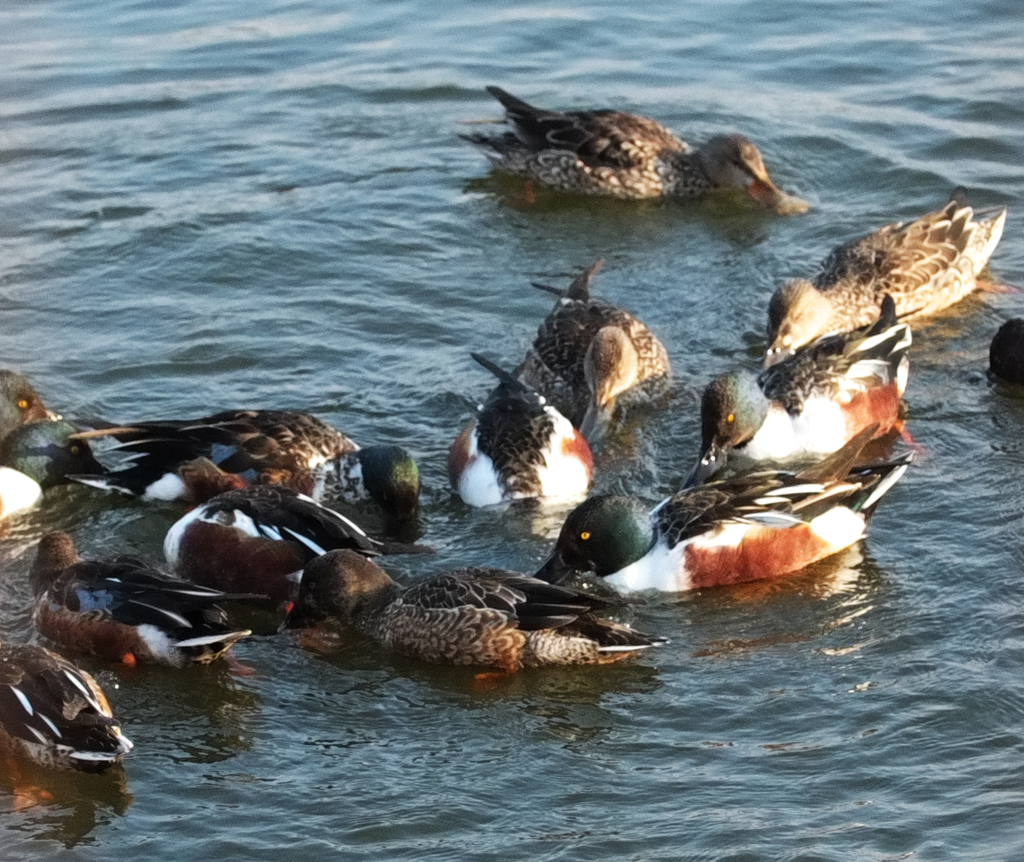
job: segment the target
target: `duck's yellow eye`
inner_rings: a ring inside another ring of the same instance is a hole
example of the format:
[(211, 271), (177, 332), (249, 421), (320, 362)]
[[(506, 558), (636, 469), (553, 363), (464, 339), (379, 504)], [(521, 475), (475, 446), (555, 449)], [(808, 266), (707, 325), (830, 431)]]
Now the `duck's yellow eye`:
[(22, 398), (17, 401), (18, 408), (23, 410), (29, 408), (29, 403), (27, 399)]
[(726, 422), (730, 424), (734, 422), (735, 420), (735, 416), (733, 413), (729, 413), (726, 418)]
[(589, 539), (591, 534), (589, 532), (585, 531), (580, 533), (580, 539), (584, 541), (588, 540)]
[(77, 455), (79, 452), (79, 448), (77, 445), (73, 445), (72, 447), (71, 445), (70, 451), (72, 455)]

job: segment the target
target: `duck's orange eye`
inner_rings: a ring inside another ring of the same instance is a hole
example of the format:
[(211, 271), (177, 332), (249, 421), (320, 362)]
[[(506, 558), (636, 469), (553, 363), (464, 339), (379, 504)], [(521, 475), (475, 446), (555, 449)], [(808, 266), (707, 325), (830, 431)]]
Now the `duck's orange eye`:
[(734, 422), (735, 420), (735, 416), (733, 413), (729, 413), (726, 418), (726, 422), (730, 424)]
[(17, 405), (19, 409), (24, 410), (29, 407), (29, 400), (22, 398), (17, 401)]
[(585, 531), (580, 533), (580, 539), (584, 541), (588, 540), (589, 539), (591, 534), (589, 532)]

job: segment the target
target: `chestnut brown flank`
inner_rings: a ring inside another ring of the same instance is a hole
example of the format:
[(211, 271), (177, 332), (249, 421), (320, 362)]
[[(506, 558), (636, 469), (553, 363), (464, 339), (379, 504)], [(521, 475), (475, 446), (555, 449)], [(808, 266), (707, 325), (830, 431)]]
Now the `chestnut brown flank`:
[(881, 436), (889, 432), (897, 422), (899, 417), (899, 394), (897, 385), (895, 381), (884, 387), (874, 387), (858, 394), (842, 409), (846, 425), (847, 440), (852, 439), (858, 432), (874, 423), (880, 424), (874, 437)]
[(593, 464), (593, 458), (591, 450), (585, 439), (579, 432), (574, 430), (572, 438), (562, 438), (562, 455), (568, 458), (575, 457), (585, 465), (588, 480), (592, 474)]
[(148, 659), (152, 657), (152, 652), (138, 634), (134, 627), (117, 623), (97, 615), (75, 613), (62, 608), (54, 610), (47, 604), (42, 607), (37, 615), (37, 626), (40, 633), (56, 643), (79, 652), (95, 655), (111, 661), (121, 661), (128, 652), (139, 658)]
[(470, 444), (471, 436), (476, 425), (475, 421), (471, 421), (462, 431), (453, 443), (449, 451), (448, 462), (448, 473), (450, 482), (453, 488), (458, 488), (458, 482), (461, 475), (471, 462), (470, 454)]
[(685, 552), (685, 566), (691, 577), (692, 587), (696, 588), (752, 581), (796, 571), (841, 549), (814, 534), (808, 524), (784, 529), (754, 526), (749, 529), (738, 546), (715, 548), (688, 546)]
[(276, 602), (289, 598), (289, 584), (285, 576), (304, 567), (307, 557), (293, 542), (246, 536), (233, 528), (198, 521), (189, 525), (182, 538), (179, 557), (183, 562), (180, 574), (184, 579), (228, 592), (252, 592), (265, 594)]

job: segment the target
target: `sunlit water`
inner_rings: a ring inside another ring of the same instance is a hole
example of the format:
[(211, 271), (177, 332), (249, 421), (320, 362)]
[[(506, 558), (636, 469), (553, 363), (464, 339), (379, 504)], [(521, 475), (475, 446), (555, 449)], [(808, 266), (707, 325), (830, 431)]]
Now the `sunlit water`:
[[(993, 279), (1024, 286), (1024, 33), (1017, 1), (584, 3), (81, 3), (15, 0), (0, 10), (0, 364), (27, 373), (48, 403), (72, 420), (189, 417), (233, 406), (308, 408), (362, 442), (398, 442), (415, 453), (426, 478), (422, 536), (439, 554), (392, 562), (403, 581), (459, 564), (535, 569), (568, 507), (469, 510), (447, 490), (444, 453), (492, 382), (467, 354), (473, 349), (514, 365), (551, 303), (529, 281), (561, 284), (601, 257), (595, 292), (636, 312), (668, 345), (677, 378), (668, 408), (636, 418), (599, 453), (596, 485), (656, 500), (676, 487), (697, 454), (696, 394), (713, 374), (751, 362), (762, 347), (766, 300), (783, 278), (809, 273), (837, 242), (935, 208), (960, 184), (978, 205), (1009, 205), (1007, 232), (992, 261)], [(671, 645), (620, 667), (529, 672), (483, 685), (472, 673), (383, 658), (361, 643), (325, 659), (280, 636), (250, 639), (235, 650), (254, 675), (233, 677), (227, 668), (129, 671), (92, 663), (136, 747), (121, 771), (98, 777), (37, 776), (54, 801), (18, 812), (7, 780), (0, 789), (2, 859), (342, 859), (774, 860), (1019, 859), (1024, 853), (1021, 518), (1024, 513), (1024, 391), (987, 380), (987, 344), (1002, 320), (1024, 312), (1022, 294), (972, 297), (914, 336), (908, 426), (925, 453), (880, 508), (864, 544), (780, 582), (656, 599), (626, 614), (637, 627), (672, 637)], [(622, 107), (657, 117), (691, 141), (734, 130), (755, 139), (779, 185), (813, 203), (807, 216), (778, 218), (732, 196), (696, 204), (627, 204), (540, 194), (529, 204), (520, 183), (490, 175), (485, 160), (456, 137), (466, 122), (500, 116), (482, 87), (493, 82), (546, 107)], [(180, 511), (70, 488), (49, 494), (42, 508), (3, 526), (0, 633), (9, 643), (32, 639), (26, 578), (33, 543), (47, 528), (69, 529), (88, 556), (130, 549), (159, 560), (163, 533)]]

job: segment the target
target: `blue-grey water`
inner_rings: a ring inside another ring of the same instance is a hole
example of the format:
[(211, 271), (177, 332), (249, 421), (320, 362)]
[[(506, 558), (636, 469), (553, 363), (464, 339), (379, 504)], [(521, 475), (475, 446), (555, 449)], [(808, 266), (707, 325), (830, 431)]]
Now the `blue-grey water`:
[[(599, 452), (595, 485), (656, 500), (676, 488), (697, 453), (697, 393), (713, 374), (755, 360), (770, 292), (785, 278), (808, 273), (837, 242), (933, 210), (960, 184), (976, 204), (1009, 206), (1007, 230), (990, 266), (993, 280), (1024, 286), (1024, 37), (1019, 0), (594, 2), (200, 2), (9, 0), (0, 10), (0, 364), (28, 374), (47, 403), (72, 420), (190, 417), (229, 407), (305, 407), (362, 442), (398, 442), (413, 451), (426, 477), (421, 531), (438, 555), (388, 561), (403, 582), (463, 563), (535, 569), (567, 507), (470, 510), (450, 494), (443, 464), (447, 447), (492, 383), (468, 351), (516, 363), (551, 304), (529, 282), (560, 283), (601, 257), (595, 292), (634, 311), (667, 343), (677, 378), (668, 408), (636, 418)], [(1024, 313), (1024, 293), (973, 296), (914, 334), (907, 423), (924, 454), (880, 507), (866, 541), (839, 557), (777, 582), (658, 598), (626, 615), (637, 626), (672, 638), (670, 646), (613, 668), (532, 671), (484, 684), (471, 673), (382, 657), (359, 642), (328, 658), (307, 652), (285, 636), (251, 638), (235, 651), (255, 671), (122, 669), (91, 661), (136, 747), (120, 770), (101, 777), (42, 776), (53, 801), (17, 811), (9, 779), (0, 780), (0, 859), (357, 859), (716, 860), (1012, 860), (1024, 857), (1024, 571), (1024, 390), (986, 378), (988, 342), (1002, 320)], [(690, 141), (733, 130), (757, 141), (778, 184), (813, 204), (805, 216), (775, 217), (734, 196), (690, 204), (633, 204), (538, 194), (534, 203), (456, 136), (500, 112), (484, 85), (493, 83), (546, 107), (619, 107), (657, 117)], [(33, 541), (54, 526), (69, 530), (87, 556), (130, 550), (155, 559), (178, 511), (72, 487), (49, 492), (41, 508), (3, 524), (0, 635), (9, 643), (32, 640), (26, 579)]]

